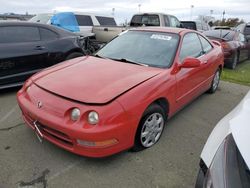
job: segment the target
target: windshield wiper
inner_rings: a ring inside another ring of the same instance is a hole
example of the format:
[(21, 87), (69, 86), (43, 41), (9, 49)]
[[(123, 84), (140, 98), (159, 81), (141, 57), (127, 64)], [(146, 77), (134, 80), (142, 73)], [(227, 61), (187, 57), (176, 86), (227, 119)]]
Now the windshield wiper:
[(119, 59), (113, 58), (109, 58), (116, 61), (120, 61), (121, 62), (134, 64), (142, 66), (144, 66), (148, 67), (148, 65), (146, 64), (142, 64), (144, 63), (137, 62), (123, 58)]

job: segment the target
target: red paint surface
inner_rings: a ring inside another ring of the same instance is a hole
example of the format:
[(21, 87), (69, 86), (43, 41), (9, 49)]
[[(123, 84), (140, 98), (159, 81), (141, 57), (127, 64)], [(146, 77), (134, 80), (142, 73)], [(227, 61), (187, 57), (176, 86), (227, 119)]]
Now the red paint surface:
[[(37, 120), (43, 127), (43, 132), (47, 140), (71, 152), (85, 156), (96, 157), (102, 157), (114, 154), (133, 147), (136, 130), (143, 113), (148, 106), (158, 99), (165, 99), (168, 103), (168, 110), (167, 115), (170, 117), (188, 103), (210, 88), (214, 73), (219, 67), (223, 67), (223, 53), (220, 46), (213, 45), (214, 49), (207, 54), (200, 57), (201, 65), (195, 68), (180, 68), (180, 62), (178, 57), (179, 49), (177, 51), (176, 57), (172, 66), (168, 69), (153, 68), (118, 62), (111, 60), (89, 57), (83, 57), (68, 61), (37, 74), (30, 78), (18, 93), (17, 97), (19, 105), (22, 110), (24, 119), (27, 124), (34, 129), (32, 122)], [(92, 142), (99, 142), (112, 139), (116, 139), (119, 142), (111, 146), (103, 147), (85, 147), (81, 146), (77, 143), (76, 139)], [(88, 124), (87, 119), (88, 112), (93, 110), (98, 112), (100, 119), (99, 123), (94, 126)], [(183, 29), (175, 29), (151, 28), (150, 31), (173, 32), (178, 33), (181, 37), (180, 44), (185, 33), (191, 31)], [(79, 108), (81, 112), (81, 117), (78, 121), (74, 122), (70, 120), (70, 112), (75, 107)], [(40, 108), (37, 107), (38, 100), (44, 105)], [(30, 84), (31, 86), (27, 93), (26, 89)]]

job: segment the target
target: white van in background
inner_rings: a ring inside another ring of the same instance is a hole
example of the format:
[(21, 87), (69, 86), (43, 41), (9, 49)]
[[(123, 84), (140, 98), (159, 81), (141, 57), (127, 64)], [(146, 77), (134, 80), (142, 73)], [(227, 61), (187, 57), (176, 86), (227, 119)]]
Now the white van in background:
[(93, 26), (115, 26), (117, 25), (114, 19), (114, 17), (110, 16), (97, 15), (92, 13), (74, 12), (59, 12), (54, 14), (48, 13), (42, 14), (38, 14), (29, 20), (31, 22), (37, 22), (41, 23), (54, 25), (63, 28), (72, 32), (80, 33), (81, 34), (85, 36), (91, 36), (95, 34), (91, 31), (93, 30)]

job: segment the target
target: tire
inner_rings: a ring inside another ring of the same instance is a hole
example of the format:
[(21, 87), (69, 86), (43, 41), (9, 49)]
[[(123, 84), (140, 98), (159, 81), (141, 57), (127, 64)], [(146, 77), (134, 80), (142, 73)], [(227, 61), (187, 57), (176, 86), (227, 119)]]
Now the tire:
[(79, 57), (83, 56), (85, 54), (83, 54), (79, 52), (72, 52), (74, 53), (70, 53), (66, 58), (66, 60), (68, 60)]
[(215, 93), (218, 88), (220, 80), (221, 72), (220, 68), (219, 70), (218, 68), (214, 75), (211, 85), (210, 90), (209, 88), (208, 93)]
[(132, 150), (136, 152), (151, 147), (156, 144), (159, 140), (162, 134), (167, 118), (165, 113), (161, 106), (157, 104), (152, 104), (147, 108), (142, 117), (138, 126), (133, 147)]
[(235, 52), (231, 61), (232, 62), (229, 62), (228, 66), (229, 68), (234, 70), (235, 69), (238, 62), (238, 58), (239, 60), (238, 56), (239, 58), (238, 52)]

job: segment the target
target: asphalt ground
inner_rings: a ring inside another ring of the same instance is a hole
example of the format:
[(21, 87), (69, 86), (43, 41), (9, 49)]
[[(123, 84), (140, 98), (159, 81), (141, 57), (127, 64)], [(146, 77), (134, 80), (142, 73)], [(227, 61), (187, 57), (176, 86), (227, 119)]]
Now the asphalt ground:
[(169, 120), (160, 141), (152, 148), (137, 153), (126, 151), (107, 158), (97, 159), (93, 159), (80, 156), (70, 153), (46, 141), (41, 144), (36, 137), (33, 131), (24, 124), (21, 118), (21, 114), (16, 101), (16, 93), (18, 88), (0, 91), (0, 188), (31, 188), (36, 187), (59, 188), (66, 187), (68, 188), (87, 187), (113, 188), (111, 187), (128, 188), (139, 187), (171, 188), (194, 187), (198, 170), (199, 156), (202, 150), (203, 146), (216, 123), (236, 106), (248, 91), (250, 87), (225, 82), (221, 82), (220, 86), (217, 92), (213, 95), (205, 94), (199, 97)]

